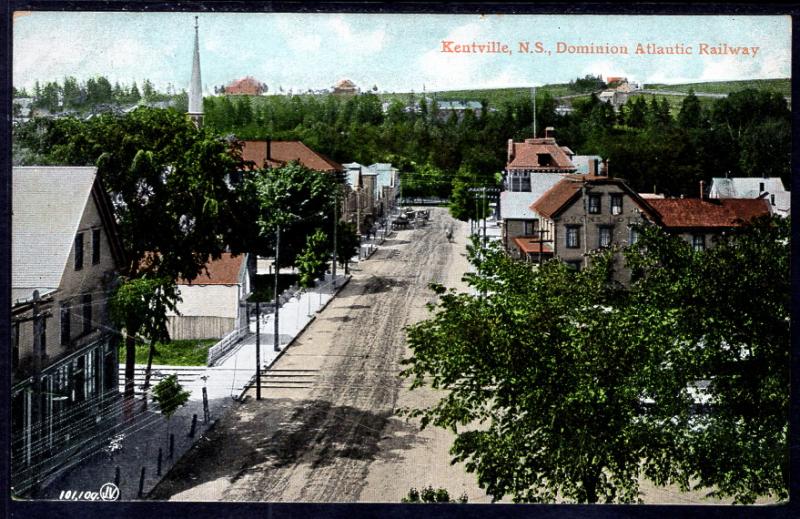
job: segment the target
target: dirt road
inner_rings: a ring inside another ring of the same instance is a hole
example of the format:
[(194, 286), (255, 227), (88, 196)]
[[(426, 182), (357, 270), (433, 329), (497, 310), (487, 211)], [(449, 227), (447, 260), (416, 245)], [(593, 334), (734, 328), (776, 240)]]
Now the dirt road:
[[(420, 432), (418, 425), (395, 414), (399, 407), (433, 403), (436, 396), (427, 390), (407, 391), (408, 382), (399, 377), (401, 359), (407, 355), (404, 327), (427, 317), (425, 305), (436, 296), (427, 287), (431, 281), (463, 289), (460, 278), (467, 268), (465, 254), (466, 225), (452, 220), (444, 209), (433, 208), (426, 227), (399, 231), (368, 260), (361, 263), (353, 278), (262, 379), (264, 400), (258, 402), (252, 397), (222, 419), (208, 439), (201, 441), (151, 494), (154, 499), (347, 502), (399, 502), (412, 486), (430, 485), (447, 488), (454, 497), (466, 492), (471, 503), (490, 500), (461, 466), (450, 466), (448, 450), (453, 438), (448, 432), (433, 429)], [(456, 228), (456, 243), (449, 243), (445, 237), (447, 225)]]

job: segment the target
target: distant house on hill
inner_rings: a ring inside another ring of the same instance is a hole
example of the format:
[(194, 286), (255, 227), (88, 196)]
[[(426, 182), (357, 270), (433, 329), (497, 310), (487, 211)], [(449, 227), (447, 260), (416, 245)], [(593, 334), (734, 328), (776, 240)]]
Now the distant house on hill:
[(258, 81), (248, 75), (247, 77), (237, 80), (224, 87), (223, 93), (227, 95), (261, 95), (267, 91), (267, 85)]
[(712, 183), (709, 194), (709, 198), (764, 198), (768, 200), (773, 214), (788, 217), (790, 213), (791, 203), (791, 192), (785, 189), (782, 180), (778, 177), (763, 178), (759, 177), (740, 177), (728, 178), (714, 177)]
[(351, 80), (347, 79), (340, 79), (332, 88), (332, 93), (335, 95), (354, 95), (359, 94), (360, 90)]

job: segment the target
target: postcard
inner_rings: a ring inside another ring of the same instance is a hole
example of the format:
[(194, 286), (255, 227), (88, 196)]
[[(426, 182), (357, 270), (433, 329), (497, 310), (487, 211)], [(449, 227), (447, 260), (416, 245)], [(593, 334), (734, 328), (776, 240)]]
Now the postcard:
[(13, 18), (11, 449), (11, 491), (17, 500), (370, 503), (541, 503), (774, 504), (788, 501), (790, 151), (791, 147), (791, 19), (787, 16), (712, 15), (632, 15), (16, 11)]

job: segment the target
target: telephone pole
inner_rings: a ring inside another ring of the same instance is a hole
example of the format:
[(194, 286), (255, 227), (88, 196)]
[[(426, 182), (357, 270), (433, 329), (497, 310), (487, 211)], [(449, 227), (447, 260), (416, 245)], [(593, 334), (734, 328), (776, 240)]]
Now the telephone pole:
[(274, 324), (274, 351), (280, 351), (279, 326), (279, 293), (278, 289), (279, 277), (279, 263), (280, 231), (280, 225), (278, 225), (276, 231), (276, 242), (274, 264), (275, 269), (274, 288), (275, 313)]

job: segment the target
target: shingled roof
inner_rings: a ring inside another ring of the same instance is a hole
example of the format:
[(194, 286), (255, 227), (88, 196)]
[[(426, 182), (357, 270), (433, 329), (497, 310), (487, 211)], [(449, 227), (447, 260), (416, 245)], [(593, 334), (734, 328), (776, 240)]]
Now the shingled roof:
[[(533, 138), (520, 142), (514, 142), (512, 138), (508, 143), (508, 155), (507, 170), (530, 170), (559, 173), (572, 173), (577, 170), (565, 149), (557, 144), (554, 138)], [(539, 161), (544, 157), (548, 157), (549, 162), (544, 164)]]
[(245, 161), (251, 161), (258, 167), (280, 167), (291, 161), (295, 160), (304, 166), (314, 170), (326, 172), (336, 172), (346, 170), (343, 166), (322, 154), (311, 149), (300, 141), (259, 141), (248, 140), (243, 141), (242, 156)]
[(651, 205), (628, 187), (623, 179), (611, 177), (579, 174), (581, 175), (565, 175), (563, 179), (548, 190), (530, 206), (532, 210), (547, 218), (554, 218), (573, 201), (578, 198), (581, 190), (585, 184), (595, 185), (600, 184), (616, 184), (639, 206), (642, 211), (657, 219), (658, 215)]
[(651, 199), (647, 202), (660, 214), (663, 225), (668, 228), (675, 229), (720, 228), (736, 227), (756, 217), (771, 214), (768, 202), (764, 199), (699, 199), (695, 198), (677, 199), (670, 199)]
[(223, 253), (219, 259), (211, 259), (205, 265), (205, 270), (200, 273), (194, 280), (189, 281), (182, 279), (177, 279), (177, 284), (182, 285), (237, 285), (240, 281), (239, 277), (245, 257), (243, 254), (234, 256), (230, 253)]

